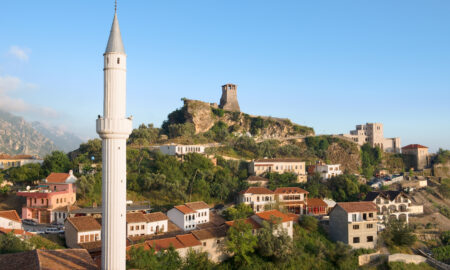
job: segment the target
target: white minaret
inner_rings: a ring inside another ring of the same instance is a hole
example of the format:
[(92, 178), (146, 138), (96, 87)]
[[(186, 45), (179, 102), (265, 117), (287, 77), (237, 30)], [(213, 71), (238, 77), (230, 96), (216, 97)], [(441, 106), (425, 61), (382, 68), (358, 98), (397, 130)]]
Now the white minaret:
[(104, 106), (103, 117), (98, 117), (96, 125), (97, 132), (102, 139), (102, 157), (103, 161), (102, 168), (102, 255), (102, 269), (115, 269), (124, 270), (126, 265), (126, 145), (126, 141), (132, 129), (132, 122), (130, 118), (126, 118), (126, 56), (121, 36), (116, 12), (115, 12), (110, 34), (104, 57)]

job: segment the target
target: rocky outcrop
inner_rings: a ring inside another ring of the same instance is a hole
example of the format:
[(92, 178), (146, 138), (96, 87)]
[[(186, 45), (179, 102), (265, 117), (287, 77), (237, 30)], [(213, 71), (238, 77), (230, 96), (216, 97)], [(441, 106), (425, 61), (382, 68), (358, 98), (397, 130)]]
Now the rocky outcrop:
[(270, 117), (254, 116), (236, 111), (227, 111), (219, 108), (214, 104), (204, 102), (195, 100), (184, 99), (184, 105), (182, 109), (184, 117), (184, 122), (194, 124), (196, 134), (206, 132), (220, 122), (225, 124), (228, 128), (230, 132), (237, 134), (245, 134), (264, 139), (270, 139), (298, 137), (314, 135), (314, 131), (312, 128), (292, 123), (289, 119), (274, 118)]
[(433, 175), (437, 177), (450, 178), (450, 161), (446, 162), (448, 163), (442, 164), (434, 164), (433, 167)]
[(328, 148), (327, 153), (327, 157), (331, 164), (341, 164), (341, 169), (344, 171), (348, 171), (351, 173), (358, 173), (361, 166), (360, 152), (356, 144), (349, 142), (343, 141), (339, 143), (332, 143)]

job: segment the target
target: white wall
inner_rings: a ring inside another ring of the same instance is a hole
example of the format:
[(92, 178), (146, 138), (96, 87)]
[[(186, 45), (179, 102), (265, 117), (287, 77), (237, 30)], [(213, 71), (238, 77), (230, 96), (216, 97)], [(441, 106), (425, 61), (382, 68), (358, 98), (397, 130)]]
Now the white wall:
[(18, 222), (8, 219), (1, 217), (0, 218), (0, 227), (10, 229), (22, 229), (22, 223)]
[(161, 220), (163, 221), (159, 221), (151, 222), (147, 223), (146, 233), (147, 235), (154, 234), (156, 233), (156, 229), (158, 226), (159, 232), (167, 232), (168, 230), (168, 220)]

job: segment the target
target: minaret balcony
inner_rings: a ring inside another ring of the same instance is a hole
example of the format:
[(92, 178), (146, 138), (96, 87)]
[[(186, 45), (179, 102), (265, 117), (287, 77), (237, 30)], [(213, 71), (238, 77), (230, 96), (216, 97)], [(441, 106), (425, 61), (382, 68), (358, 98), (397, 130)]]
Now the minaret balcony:
[(96, 120), (96, 129), (101, 138), (109, 139), (120, 138), (128, 138), (129, 134), (131, 134), (132, 128), (132, 123), (131, 119), (126, 118), (122, 119), (102, 118), (101, 117)]

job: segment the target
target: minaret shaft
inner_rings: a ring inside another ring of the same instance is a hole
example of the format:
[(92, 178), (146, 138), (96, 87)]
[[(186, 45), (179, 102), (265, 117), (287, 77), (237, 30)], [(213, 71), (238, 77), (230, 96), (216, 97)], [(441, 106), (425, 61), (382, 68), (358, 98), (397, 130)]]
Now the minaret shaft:
[(124, 51), (117, 18), (115, 14), (106, 51), (104, 55), (104, 106), (103, 117), (97, 118), (97, 132), (102, 139), (102, 237), (102, 269), (125, 270), (126, 262), (126, 141), (132, 129), (132, 124), (130, 119), (126, 118), (126, 55)]

